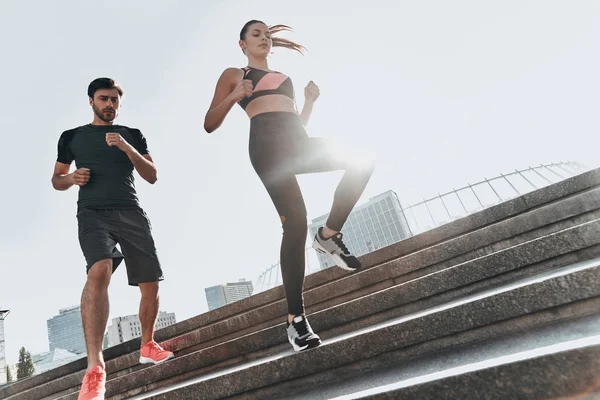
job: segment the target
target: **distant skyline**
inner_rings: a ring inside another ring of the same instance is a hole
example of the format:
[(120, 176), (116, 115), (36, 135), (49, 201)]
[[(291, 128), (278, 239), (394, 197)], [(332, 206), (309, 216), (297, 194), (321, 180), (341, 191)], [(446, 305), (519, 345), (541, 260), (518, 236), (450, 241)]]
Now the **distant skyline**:
[[(153, 2), (138, 0), (101, 2), (4, 0), (0, 2), (0, 33), (3, 38), (1, 72), (5, 96), (0, 96), (0, 130), (6, 150), (0, 160), (4, 176), (0, 220), (0, 307), (12, 310), (5, 322), (7, 363), (14, 364), (22, 345), (34, 354), (49, 350), (45, 322), (61, 308), (78, 305), (85, 279), (85, 263), (77, 238), (76, 187), (64, 192), (53, 191), (50, 182), (58, 138), (63, 131), (92, 121), (86, 90), (90, 81), (99, 76), (113, 76), (126, 90), (118, 123), (142, 129), (158, 169), (158, 182), (151, 186), (135, 175), (141, 203), (150, 218), (165, 277), (161, 285), (161, 309), (176, 313), (179, 322), (208, 310), (203, 288), (243, 278), (254, 280), (279, 258), (281, 221), (248, 159), (248, 118), (237, 105), (219, 130), (208, 136), (201, 127), (218, 78), (226, 67), (247, 65), (237, 43), (240, 27), (254, 17), (270, 24), (286, 23), (295, 29), (288, 36), (308, 47), (307, 56), (276, 48), (269, 67), (287, 73), (293, 80), (299, 109), (303, 106), (305, 84), (314, 79), (321, 91), (307, 130), (309, 135), (327, 137), (377, 154), (376, 170), (359, 204), (387, 190), (394, 190), (404, 206), (469, 183), (530, 166), (561, 161), (577, 161), (591, 168), (599, 167), (598, 150), (600, 126), (600, 1), (519, 0), (484, 2), (469, 0), (427, 2), (374, 0), (280, 2), (269, 0), (258, 3), (238, 0)], [(341, 172), (299, 176), (310, 220), (328, 212)], [(139, 289), (128, 286), (123, 265), (115, 273), (109, 290), (111, 309), (109, 318), (138, 313)], [(315, 254), (311, 252), (311, 265), (318, 266)]]
[(221, 284), (208, 287), (204, 289), (208, 308), (208, 310), (213, 310), (251, 296), (253, 294), (255, 282), (242, 278), (236, 281), (230, 282), (225, 282)]

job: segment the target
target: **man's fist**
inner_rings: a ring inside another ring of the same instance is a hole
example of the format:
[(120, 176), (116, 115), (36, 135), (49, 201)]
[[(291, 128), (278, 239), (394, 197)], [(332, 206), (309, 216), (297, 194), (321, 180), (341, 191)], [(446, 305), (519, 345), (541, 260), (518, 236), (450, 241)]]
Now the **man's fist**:
[(122, 151), (126, 151), (129, 147), (129, 143), (123, 139), (119, 133), (107, 133), (106, 136), (106, 141), (109, 146), (115, 146), (118, 148)]
[(87, 168), (80, 168), (78, 169), (77, 169), (70, 175), (72, 184), (80, 186), (85, 186), (83, 185), (87, 184), (90, 178), (90, 170)]

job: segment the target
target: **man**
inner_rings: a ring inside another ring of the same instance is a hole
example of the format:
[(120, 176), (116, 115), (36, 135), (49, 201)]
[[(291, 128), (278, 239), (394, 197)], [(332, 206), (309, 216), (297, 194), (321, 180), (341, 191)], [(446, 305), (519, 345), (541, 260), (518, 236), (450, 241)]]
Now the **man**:
[[(174, 354), (165, 350), (153, 340), (155, 325), (159, 309), (159, 281), (163, 280), (163, 275), (156, 251), (149, 219), (140, 206), (134, 184), (133, 170), (152, 185), (157, 181), (157, 170), (147, 148), (146, 140), (139, 130), (114, 124), (119, 112), (123, 91), (118, 83), (108, 78), (98, 78), (91, 82), (88, 88), (89, 102), (94, 114), (93, 123), (63, 132), (58, 143), (58, 154), (51, 185), (57, 190), (64, 191), (75, 185), (79, 186), (78, 207), (77, 212), (79, 241), (87, 264), (87, 279), (81, 298), (81, 311), (87, 352), (88, 366), (79, 395), (79, 400), (104, 399), (106, 375), (102, 349), (103, 337), (109, 314), (108, 287), (112, 274), (124, 259), (126, 264), (129, 286), (139, 286), (141, 293), (139, 313), (142, 330), (140, 362), (157, 364), (172, 358)], [(70, 165), (75, 160), (76, 170), (70, 173)], [(122, 253), (115, 246), (119, 242)]]

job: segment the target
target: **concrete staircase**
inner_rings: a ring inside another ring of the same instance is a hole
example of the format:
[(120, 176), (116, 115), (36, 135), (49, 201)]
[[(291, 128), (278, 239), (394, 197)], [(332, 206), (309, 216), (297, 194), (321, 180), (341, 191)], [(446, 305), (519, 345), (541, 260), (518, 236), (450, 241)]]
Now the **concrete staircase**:
[[(139, 339), (105, 350), (108, 376), (107, 399), (473, 399), (600, 399), (600, 170), (593, 170), (490, 208), (364, 256), (362, 270), (353, 274), (334, 267), (306, 277), (305, 300), (311, 325), (324, 341), (321, 347), (298, 353), (292, 351), (285, 334), (286, 307), (281, 286), (158, 331), (157, 339), (176, 353), (176, 358), (160, 366), (139, 366)], [(0, 399), (20, 400), (41, 399), (75, 399), (86, 366), (84, 358), (46, 373), (0, 388)]]

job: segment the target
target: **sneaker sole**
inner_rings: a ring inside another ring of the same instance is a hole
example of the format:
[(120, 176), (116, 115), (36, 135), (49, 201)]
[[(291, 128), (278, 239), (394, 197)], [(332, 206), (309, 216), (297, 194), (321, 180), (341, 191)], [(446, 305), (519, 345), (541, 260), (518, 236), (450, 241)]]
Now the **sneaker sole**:
[(355, 271), (359, 269), (357, 268), (353, 268), (349, 267), (346, 263), (339, 255), (329, 253), (316, 239), (313, 243), (312, 247), (318, 252), (329, 255), (331, 256), (338, 267), (348, 271)]
[(168, 357), (162, 360), (158, 361), (153, 360), (152, 358), (140, 356), (139, 361), (142, 364), (152, 364), (157, 365), (166, 362), (166, 361), (171, 359), (174, 358), (174, 354), (170, 354)]

